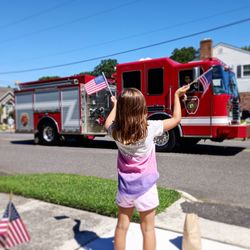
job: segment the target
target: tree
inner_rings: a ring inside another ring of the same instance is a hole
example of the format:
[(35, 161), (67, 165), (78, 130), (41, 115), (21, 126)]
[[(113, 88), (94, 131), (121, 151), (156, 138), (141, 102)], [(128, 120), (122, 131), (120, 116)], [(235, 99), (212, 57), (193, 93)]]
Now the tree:
[(193, 60), (197, 57), (198, 51), (193, 47), (187, 47), (189, 48), (184, 47), (180, 49), (175, 48), (170, 57), (170, 58), (176, 61), (181, 63), (185, 63)]
[(61, 78), (58, 76), (42, 76), (44, 77), (40, 77), (38, 80), (40, 81), (45, 80), (54, 79)]
[(85, 74), (89, 75), (93, 75), (93, 71), (87, 71), (83, 72), (81, 72), (78, 74), (75, 75), (85, 75)]
[(250, 51), (250, 46), (245, 46), (241, 48), (241, 49), (245, 50)]
[(116, 59), (104, 59), (106, 60), (101, 60), (101, 63), (95, 67), (93, 71), (92, 70), (92, 75), (97, 76), (102, 74), (102, 72), (104, 72), (106, 77), (109, 78), (110, 78), (113, 73), (115, 72), (115, 67), (117, 64), (118, 63)]

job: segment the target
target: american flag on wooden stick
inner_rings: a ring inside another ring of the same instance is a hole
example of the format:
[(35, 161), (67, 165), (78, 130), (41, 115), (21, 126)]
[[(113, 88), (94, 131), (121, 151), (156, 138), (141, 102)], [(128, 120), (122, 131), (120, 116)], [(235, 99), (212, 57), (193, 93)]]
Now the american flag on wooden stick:
[(99, 91), (107, 87), (108, 87), (106, 80), (103, 75), (99, 75), (101, 76), (98, 76), (86, 83), (85, 84), (85, 89), (88, 95), (90, 95)]
[(198, 81), (202, 84), (204, 91), (203, 90), (203, 95), (205, 94), (209, 87), (212, 81), (212, 68), (210, 68), (210, 69), (203, 73), (198, 79)]
[(3, 216), (0, 222), (0, 246), (1, 246), (6, 249), (10, 249), (16, 246), (24, 243), (29, 241), (30, 237), (28, 232), (24, 224), (15, 207), (11, 200), (8, 204)]

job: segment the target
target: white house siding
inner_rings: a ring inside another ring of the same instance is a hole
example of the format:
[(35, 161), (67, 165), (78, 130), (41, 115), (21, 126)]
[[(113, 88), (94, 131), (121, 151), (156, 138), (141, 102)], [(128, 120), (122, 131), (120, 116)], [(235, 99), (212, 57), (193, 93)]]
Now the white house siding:
[[(236, 75), (237, 76), (237, 66), (250, 65), (250, 52), (242, 49), (231, 46), (226, 44), (220, 43), (213, 48), (213, 56), (216, 57), (225, 63), (232, 67), (232, 68)], [(241, 77), (239, 78), (237, 77), (238, 84), (239, 90), (239, 92), (250, 92), (250, 75), (248, 76), (243, 76), (243, 67), (241, 67)]]

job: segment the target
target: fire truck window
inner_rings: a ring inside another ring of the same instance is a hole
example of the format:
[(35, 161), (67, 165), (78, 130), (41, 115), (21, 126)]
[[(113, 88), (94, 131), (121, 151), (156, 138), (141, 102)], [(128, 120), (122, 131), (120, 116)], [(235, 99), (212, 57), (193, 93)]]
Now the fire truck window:
[[(188, 84), (192, 82), (195, 78), (193, 74), (193, 69), (188, 69), (190, 70), (181, 70), (179, 73), (179, 85), (180, 87)], [(201, 85), (197, 82), (195, 82), (190, 86), (190, 90), (189, 88), (188, 92), (192, 92), (203, 91), (203, 89)], [(199, 71), (201, 75), (202, 73), (201, 68)]]
[(185, 85), (193, 81), (192, 70), (183, 70), (179, 72), (179, 85), (180, 87)]
[(163, 69), (161, 68), (157, 68), (153, 69), (149, 69), (148, 72), (148, 94), (151, 95), (155, 95), (162, 94), (163, 92), (164, 81), (163, 78)]
[(139, 71), (133, 71), (129, 72), (124, 72), (122, 76), (123, 78), (123, 88), (132, 88), (130, 87), (136, 88), (140, 90), (141, 90), (141, 72)]
[(229, 72), (224, 70), (225, 69), (221, 66), (214, 66), (213, 69), (213, 78), (212, 76), (213, 82), (213, 92), (216, 94), (222, 94), (227, 92), (227, 89), (229, 85)]

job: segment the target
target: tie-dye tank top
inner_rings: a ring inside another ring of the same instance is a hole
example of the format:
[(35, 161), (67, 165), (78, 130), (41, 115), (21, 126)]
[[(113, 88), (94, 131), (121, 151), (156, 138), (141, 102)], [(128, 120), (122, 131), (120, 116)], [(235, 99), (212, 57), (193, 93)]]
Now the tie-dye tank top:
[[(135, 144), (125, 145), (117, 141), (116, 142), (118, 149), (117, 167), (118, 173), (118, 190), (120, 194), (126, 196), (135, 198), (140, 196), (146, 192), (155, 184), (159, 177), (159, 174), (157, 168), (154, 139), (156, 136), (160, 136), (163, 132), (163, 121), (160, 120), (156, 121), (152, 121), (148, 120), (147, 134), (146, 138), (142, 140)], [(112, 125), (110, 129), (110, 134), (112, 134)]]

